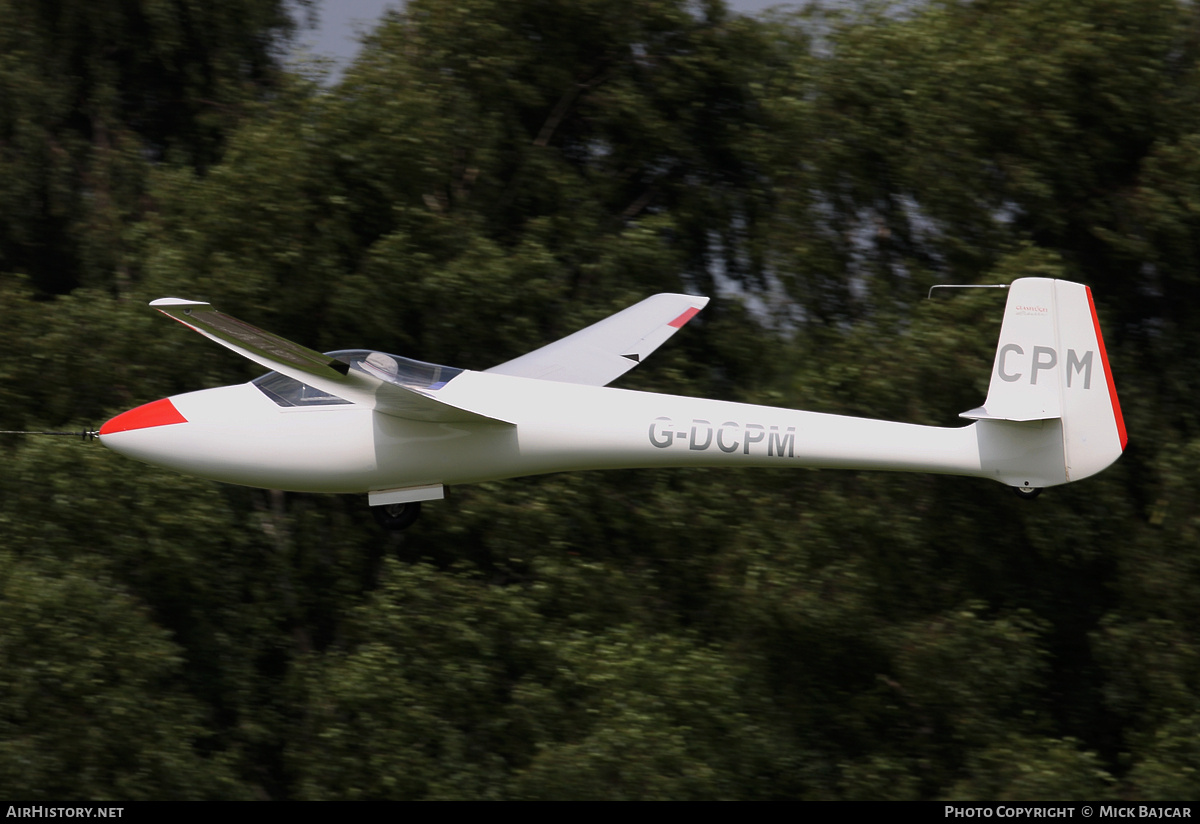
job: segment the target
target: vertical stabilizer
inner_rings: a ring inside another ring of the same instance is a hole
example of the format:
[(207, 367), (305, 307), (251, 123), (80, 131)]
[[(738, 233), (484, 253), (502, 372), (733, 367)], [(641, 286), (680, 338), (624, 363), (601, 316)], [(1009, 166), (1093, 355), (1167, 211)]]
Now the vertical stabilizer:
[[(985, 406), (962, 414), (980, 422), (980, 445), (998, 440), (1022, 442), (1036, 435), (1042, 467), (1033, 479), (1012, 467), (1000, 467), (998, 453), (993, 457), (984, 449), (984, 464), (991, 464), (998, 478), (1013, 485), (1049, 485), (1078, 480), (1103, 470), (1118, 458), (1126, 445), (1127, 437), (1090, 289), (1082, 284), (1042, 278), (1024, 278), (1011, 285)], [(1046, 433), (1062, 430), (1060, 435), (1047, 442)], [(1060, 465), (1063, 471), (1049, 473), (1049, 464)]]

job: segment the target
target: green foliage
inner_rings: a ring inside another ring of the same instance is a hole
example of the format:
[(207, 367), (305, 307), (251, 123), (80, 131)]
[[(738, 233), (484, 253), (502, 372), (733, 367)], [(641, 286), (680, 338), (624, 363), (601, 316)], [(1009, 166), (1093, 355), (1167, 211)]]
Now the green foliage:
[(183, 689), (181, 650), (140, 604), (117, 584), (98, 559), (63, 563), (41, 558), (20, 560), (7, 552), (0, 561), (0, 625), (5, 627), (0, 656), (5, 676), (0, 685), (0, 783), (35, 798), (89, 798), (115, 800), (162, 798), (219, 798), (238, 794), (238, 783), (227, 758), (200, 755), (196, 747), (207, 738), (201, 704)]
[(348, 650), (307, 662), (300, 671), (304, 704), (312, 709), (292, 751), (303, 797), (434, 799), (439, 798), (721, 798), (770, 793), (767, 775), (781, 765), (771, 756), (787, 752), (748, 707), (758, 704), (746, 691), (745, 669), (723, 652), (684, 637), (648, 636), (631, 624), (588, 633), (544, 610), (545, 588), (491, 588), (471, 575), (389, 564), (382, 585), (356, 614)]
[(1091, 283), (1132, 441), (1120, 463), (1099, 477), (1023, 502), (984, 481), (844, 472), (696, 470), (570, 474), (457, 488), (402, 536), (375, 531), (363, 501), (232, 488), (170, 475), (68, 439), (4, 443), (0, 494), (0, 784), (32, 798), (842, 798), (1019, 800), (1194, 797), (1200, 660), (1196, 378), (1198, 95), (1194, 7), (1174, 0), (941, 2), (745, 19), (714, 1), (414, 0), (380, 22), (340, 84), (325, 88), (276, 68), (271, 47), (289, 29), (278, 2), (38, 4), (0, 0), (0, 404), (5, 429), (93, 427), (108, 415), (161, 396), (250, 378), (253, 368), (152, 316), (144, 302), (167, 294), (215, 301), (234, 314), (321, 350), (362, 345), (468, 368), (485, 368), (573, 331), (655, 291), (693, 291), (715, 298), (703, 315), (621, 386), (948, 426), (984, 397), (1003, 299), (990, 289), (924, 298), (931, 283), (1001, 284), (1031, 274)]
[(225, 137), (238, 121), (239, 110), (272, 82), (278, 70), (275, 46), (295, 25), (280, 0), (251, 0), (115, 2), (39, 2), (35, 0), (0, 1), (0, 207), (0, 271), (25, 273), (42, 293), (62, 294), (81, 284), (124, 290), (137, 262), (132, 228), (143, 212), (150, 158), (168, 158), (202, 170), (217, 160)]
[(1103, 768), (1095, 753), (1079, 750), (1079, 742), (1069, 738), (1061, 740), (1015, 737), (990, 747), (974, 756), (970, 766), (971, 778), (958, 782), (946, 795), (946, 800), (961, 801), (1009, 802), (1043, 798), (1080, 802), (1094, 802), (1098, 800), (1116, 800), (1111, 789), (1113, 779)]
[(1197, 747), (1197, 718), (1193, 715), (1176, 719), (1158, 728), (1152, 737), (1148, 737), (1138, 746), (1140, 758), (1129, 774), (1128, 781), (1132, 794), (1141, 799), (1188, 799), (1194, 796), (1200, 769)]

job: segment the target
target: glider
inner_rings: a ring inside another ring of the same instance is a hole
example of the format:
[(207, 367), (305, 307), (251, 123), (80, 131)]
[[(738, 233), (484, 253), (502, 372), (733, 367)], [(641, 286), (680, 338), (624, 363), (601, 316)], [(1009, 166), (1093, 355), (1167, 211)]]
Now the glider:
[(153, 308), (272, 371), (246, 384), (207, 389), (158, 400), (116, 416), (99, 429), (100, 441), (122, 455), (221, 482), (301, 492), (366, 493), (381, 524), (400, 529), (414, 521), (422, 501), (443, 498), (444, 486), (563, 471), (676, 466), (758, 466), (869, 469), (941, 473), (995, 479), (1027, 495), (1098, 473), (1119, 458), (1128, 441), (1090, 290), (1079, 283), (1029, 277), (1011, 283), (985, 405), (961, 414), (972, 423), (959, 427), (936, 427), (609, 388), (608, 384), (642, 361), (704, 308), (708, 298), (676, 294), (658, 294), (556, 342), (479, 373), (368, 350), (316, 352), (217, 311), (208, 303), (171, 298), (152, 301)]

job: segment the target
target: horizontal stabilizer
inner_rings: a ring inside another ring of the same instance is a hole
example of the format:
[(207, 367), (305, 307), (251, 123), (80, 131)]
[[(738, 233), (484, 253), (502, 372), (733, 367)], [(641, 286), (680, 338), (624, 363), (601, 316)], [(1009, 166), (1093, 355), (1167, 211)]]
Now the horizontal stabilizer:
[(1040, 420), (1052, 420), (1059, 416), (1051, 415), (1037, 414), (1030, 416), (1014, 416), (1010, 413), (1008, 416), (996, 415), (990, 414), (988, 410), (984, 407), (980, 407), (960, 413), (959, 417), (971, 420), (990, 420), (1024, 422)]

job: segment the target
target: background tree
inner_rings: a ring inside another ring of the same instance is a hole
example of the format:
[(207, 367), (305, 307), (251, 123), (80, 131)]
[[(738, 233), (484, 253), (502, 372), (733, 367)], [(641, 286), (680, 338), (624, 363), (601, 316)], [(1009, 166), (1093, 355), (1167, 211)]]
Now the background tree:
[[(0, 168), (0, 345), (4, 428), (83, 425), (157, 396), (250, 378), (248, 365), (151, 316), (143, 302), (167, 294), (199, 298), (317, 349), (365, 346), (469, 368), (487, 368), (660, 290), (704, 292), (715, 297), (698, 322), (620, 385), (947, 426), (984, 396), (1003, 302), (994, 292), (924, 300), (931, 282), (1005, 283), (1022, 276), (1064, 277), (1093, 285), (1132, 441), (1128, 453), (1106, 474), (1023, 503), (996, 485), (933, 476), (717, 469), (571, 474), (462, 487), (402, 536), (374, 531), (363, 500), (231, 488), (175, 476), (72, 443), (8, 443), (2, 476), (0, 670), (0, 775), (35, 796), (54, 797), (79, 773), (95, 797), (420, 798), (1157, 798), (1194, 795), (1198, 680), (1193, 395), (1193, 262), (1196, 10), (1175, 0), (1092, 0), (1051, 8), (1029, 2), (931, 2), (892, 11), (807, 12), (760, 21), (730, 15), (720, 2), (413, 1), (381, 22), (340, 84), (327, 88), (277, 68), (269, 58), (286, 25), (272, 3), (90, 5), (85, 14), (0, 0)], [(107, 26), (117, 47), (102, 49), (79, 33)]]
[(218, 159), (225, 137), (238, 121), (240, 110), (278, 79), (281, 40), (292, 31), (294, 23), (280, 0), (149, 0), (137, 3), (6, 0), (0, 3), (0, 155), (0, 270), (24, 272), (39, 292), (61, 295), (82, 284), (126, 289), (136, 254), (130, 229), (145, 208), (146, 178), (152, 162), (168, 159), (202, 171)]

